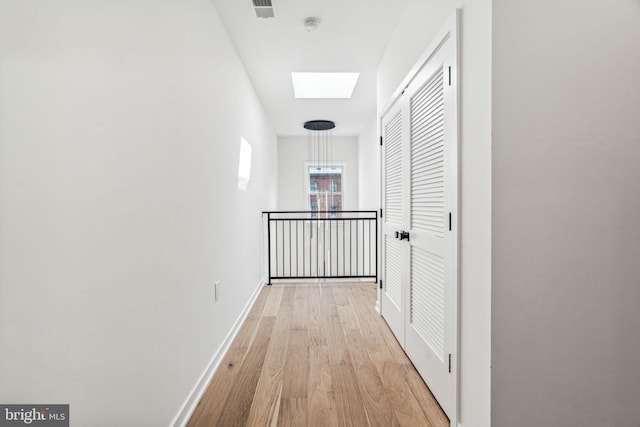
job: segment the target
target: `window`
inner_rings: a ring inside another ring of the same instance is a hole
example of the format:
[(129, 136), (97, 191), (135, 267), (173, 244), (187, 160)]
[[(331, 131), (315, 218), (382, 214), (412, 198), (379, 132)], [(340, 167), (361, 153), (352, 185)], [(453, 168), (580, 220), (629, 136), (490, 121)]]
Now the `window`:
[(240, 147), (239, 165), (238, 172), (238, 189), (246, 192), (249, 183), (251, 171), (251, 162), (252, 148), (250, 144), (241, 136)]
[(337, 217), (339, 212), (343, 209), (344, 194), (343, 193), (344, 165), (327, 165), (321, 166), (307, 165), (307, 171), (308, 193), (307, 197), (309, 209), (316, 213), (313, 217), (317, 217), (317, 212), (329, 212), (329, 214), (320, 214), (321, 217)]

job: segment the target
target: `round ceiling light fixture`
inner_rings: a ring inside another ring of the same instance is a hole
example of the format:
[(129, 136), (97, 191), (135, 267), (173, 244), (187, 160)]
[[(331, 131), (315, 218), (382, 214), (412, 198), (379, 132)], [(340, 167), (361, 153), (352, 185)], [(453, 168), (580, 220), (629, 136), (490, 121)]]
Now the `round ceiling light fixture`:
[(308, 130), (317, 131), (325, 131), (330, 130), (335, 128), (335, 124), (333, 121), (325, 120), (311, 120), (313, 121), (308, 121), (304, 123), (304, 128)]
[(304, 19), (304, 28), (307, 32), (311, 32), (317, 30), (320, 20), (319, 18), (311, 17)]

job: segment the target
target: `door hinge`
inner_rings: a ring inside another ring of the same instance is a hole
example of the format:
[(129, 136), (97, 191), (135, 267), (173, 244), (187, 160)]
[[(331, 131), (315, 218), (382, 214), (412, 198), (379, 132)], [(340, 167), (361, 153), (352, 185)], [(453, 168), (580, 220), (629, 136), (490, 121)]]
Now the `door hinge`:
[(383, 138), (384, 137), (380, 136), (380, 146), (384, 145), (383, 144)]
[(450, 87), (452, 84), (452, 73), (451, 66), (449, 66), (448, 69), (449, 85)]
[(381, 290), (383, 287), (383, 282), (384, 281), (380, 280), (380, 286), (379, 284)]
[(380, 208), (380, 216), (382, 219), (383, 215), (383, 210), (384, 209)]
[(451, 372), (451, 366), (452, 360), (452, 356), (453, 355), (449, 354), (449, 366), (448, 370), (450, 374)]
[(452, 231), (452, 214), (453, 213), (449, 212), (449, 231)]

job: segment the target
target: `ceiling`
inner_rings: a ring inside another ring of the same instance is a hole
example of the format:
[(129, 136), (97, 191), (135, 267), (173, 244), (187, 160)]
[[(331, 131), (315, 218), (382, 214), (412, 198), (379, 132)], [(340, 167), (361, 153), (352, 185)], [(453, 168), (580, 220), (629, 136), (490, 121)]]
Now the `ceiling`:
[[(285, 136), (304, 135), (303, 122), (310, 120), (322, 119), (335, 121), (336, 125), (333, 134), (337, 136), (358, 136), (376, 112), (376, 70), (387, 43), (408, 0), (273, 0), (277, 15), (272, 19), (259, 19), (255, 17), (252, 0), (212, 0), (228, 32), (278, 135)], [(361, 72), (360, 78), (351, 99), (294, 99), (291, 72)], [(303, 21), (310, 16), (320, 18), (319, 28), (313, 32), (305, 31)]]

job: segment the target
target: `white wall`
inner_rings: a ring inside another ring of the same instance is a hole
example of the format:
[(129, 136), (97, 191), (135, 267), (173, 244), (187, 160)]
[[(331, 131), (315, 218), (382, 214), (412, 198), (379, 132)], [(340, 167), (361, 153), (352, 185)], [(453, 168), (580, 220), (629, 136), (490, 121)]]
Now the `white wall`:
[(380, 196), (380, 150), (377, 120), (376, 115), (373, 114), (358, 138), (359, 203), (358, 204), (360, 210), (377, 210), (381, 207)]
[(410, 0), (404, 14), (379, 66), (378, 75), (378, 114), (385, 107), (393, 93), (444, 24), (453, 14), (456, 7), (462, 8), (461, 48), (461, 160), (460, 164), (461, 192), (460, 206), (461, 210), (461, 267), (460, 271), (461, 289), (460, 358), (459, 362), (460, 385), (460, 424), (466, 427), (490, 426), (490, 355), (491, 271), (490, 267), (491, 229), (491, 136), (490, 132), (491, 82), (491, 0)]
[[(308, 210), (309, 208), (306, 203), (306, 191), (305, 161), (314, 160), (308, 153), (306, 136), (278, 137), (278, 210)], [(358, 210), (358, 137), (333, 137), (333, 152), (332, 156), (334, 163), (341, 163), (345, 164), (344, 178), (345, 182), (345, 189), (343, 210)]]
[(640, 318), (638, 307), (640, 300), (640, 166), (640, 49), (640, 3), (636, 0), (596, 1), (526, 1), (494, 0), (493, 65), (493, 327), (492, 419), (494, 427), (512, 426), (640, 426), (640, 375)]
[[(261, 280), (261, 210), (276, 207), (276, 137), (211, 3), (206, 0), (144, 0), (132, 1), (65, 0), (0, 0), (0, 403), (70, 403), (72, 426), (168, 426)], [(240, 135), (252, 143), (254, 168), (247, 193), (236, 190)], [(221, 300), (214, 304), (212, 283), (221, 279)]]

